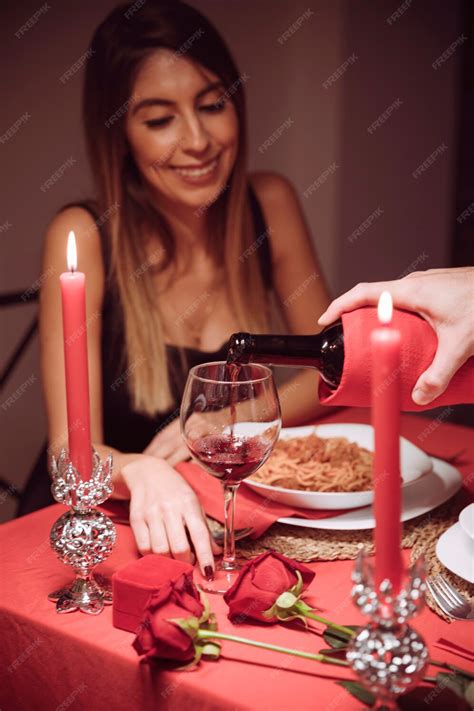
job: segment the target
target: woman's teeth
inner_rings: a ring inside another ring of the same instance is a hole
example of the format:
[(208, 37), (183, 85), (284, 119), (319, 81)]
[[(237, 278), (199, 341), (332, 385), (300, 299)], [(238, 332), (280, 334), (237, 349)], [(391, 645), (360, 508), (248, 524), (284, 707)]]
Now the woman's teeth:
[(212, 172), (215, 168), (217, 164), (217, 158), (213, 161), (207, 166), (203, 168), (198, 168), (194, 169), (188, 168), (173, 168), (176, 172), (186, 177), (201, 177), (206, 175)]

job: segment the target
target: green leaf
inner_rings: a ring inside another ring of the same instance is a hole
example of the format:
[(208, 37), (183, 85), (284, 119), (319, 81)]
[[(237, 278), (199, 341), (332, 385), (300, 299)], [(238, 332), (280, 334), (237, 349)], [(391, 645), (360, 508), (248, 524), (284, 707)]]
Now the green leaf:
[[(331, 648), (336, 649), (342, 649), (348, 646), (349, 641), (351, 638), (346, 634), (338, 630), (335, 630), (332, 628), (327, 627), (323, 634), (323, 639)], [(360, 628), (358, 626), (348, 625), (343, 625), (346, 627), (357, 632)]]
[(467, 702), (471, 708), (474, 708), (474, 682), (471, 681), (466, 688), (464, 693), (464, 697)]
[(442, 688), (447, 688), (454, 692), (458, 697), (464, 700), (466, 699), (466, 692), (471, 694), (473, 690), (468, 688), (473, 684), (465, 676), (440, 672), (436, 675), (437, 685)]
[(336, 658), (340, 658), (340, 654), (345, 653), (345, 648), (336, 649), (334, 648), (329, 648), (327, 649), (322, 649), (318, 651), (318, 653), (327, 656), (335, 656)]
[(466, 670), (449, 663), (446, 663), (446, 667), (457, 674), (465, 677), (473, 681), (474, 681), (474, 674)]
[(376, 704), (376, 697), (369, 692), (366, 688), (357, 682), (351, 681), (338, 681), (337, 684), (342, 687), (346, 689), (350, 694), (363, 703), (370, 707)]

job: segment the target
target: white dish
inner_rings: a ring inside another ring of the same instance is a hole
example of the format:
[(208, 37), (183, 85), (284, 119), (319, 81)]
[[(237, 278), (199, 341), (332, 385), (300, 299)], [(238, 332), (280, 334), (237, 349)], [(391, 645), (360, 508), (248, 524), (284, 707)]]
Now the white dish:
[(465, 534), (472, 539), (474, 539), (474, 503), (471, 503), (463, 509), (460, 513), (459, 518), (459, 522)]
[[(309, 509), (327, 509), (332, 510), (349, 509), (366, 506), (373, 502), (373, 491), (341, 492), (329, 492), (303, 491), (274, 486), (247, 479), (244, 483), (264, 497), (290, 506), (301, 507)], [(349, 441), (354, 442), (370, 451), (374, 451), (374, 432), (372, 426), (363, 424), (341, 424), (337, 423), (303, 427), (281, 428), (280, 439), (288, 439), (294, 437), (304, 437), (314, 434), (324, 438), (337, 437), (346, 437)], [(414, 482), (420, 477), (431, 471), (432, 467), (431, 459), (421, 450), (402, 436), (400, 442), (400, 465), (404, 488)]]
[[(401, 520), (406, 521), (428, 512), (450, 499), (462, 486), (462, 477), (458, 470), (451, 465), (441, 460), (432, 458), (433, 470), (403, 489), (403, 504)], [(328, 518), (315, 521), (302, 518), (290, 517), (280, 518), (279, 522), (303, 527), (330, 530), (356, 530), (371, 529), (375, 527), (375, 523), (372, 506), (369, 506)]]
[(471, 583), (474, 583), (474, 541), (463, 530), (460, 523), (458, 522), (445, 531), (439, 539), (436, 546), (436, 553), (438, 558), (444, 566), (457, 575)]

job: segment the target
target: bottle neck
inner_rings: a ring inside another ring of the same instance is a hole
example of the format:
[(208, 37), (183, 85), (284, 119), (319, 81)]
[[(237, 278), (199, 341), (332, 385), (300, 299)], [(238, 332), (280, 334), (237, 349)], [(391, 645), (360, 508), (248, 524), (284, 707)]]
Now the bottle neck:
[(321, 344), (322, 340), (320, 335), (265, 335), (251, 334), (249, 340), (248, 353), (252, 362), (286, 366), (314, 367), (319, 369), (322, 363)]
[(341, 380), (344, 362), (344, 343), (342, 323), (338, 321), (325, 329), (320, 334), (306, 335), (278, 335), (239, 333), (233, 335), (229, 342), (228, 363), (238, 363), (243, 364), (251, 362), (296, 367), (313, 367), (319, 370), (322, 378), (332, 389), (337, 388)]

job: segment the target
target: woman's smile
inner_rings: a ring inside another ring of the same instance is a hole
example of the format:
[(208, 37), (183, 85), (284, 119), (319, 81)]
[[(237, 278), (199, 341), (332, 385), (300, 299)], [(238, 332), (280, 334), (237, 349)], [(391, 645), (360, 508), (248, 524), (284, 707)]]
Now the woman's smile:
[(167, 167), (174, 172), (180, 180), (187, 184), (200, 186), (209, 184), (215, 181), (218, 177), (220, 160), (220, 153), (212, 159), (203, 162), (183, 165), (171, 165)]

